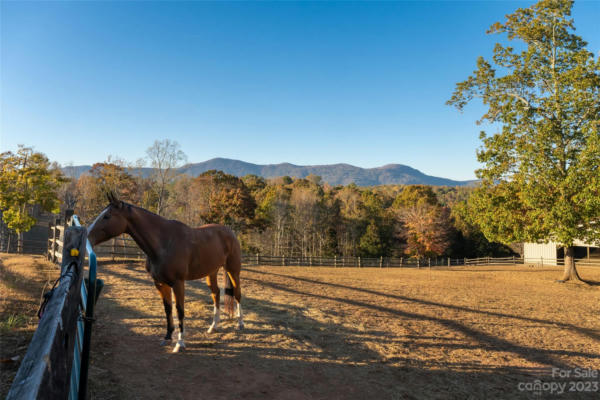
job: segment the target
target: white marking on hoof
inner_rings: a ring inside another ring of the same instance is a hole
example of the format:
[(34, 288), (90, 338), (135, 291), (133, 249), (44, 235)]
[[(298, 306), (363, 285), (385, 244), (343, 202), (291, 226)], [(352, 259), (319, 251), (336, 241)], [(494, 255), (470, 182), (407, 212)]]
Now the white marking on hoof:
[(161, 347), (171, 344), (172, 340), (170, 339), (162, 339), (160, 343), (160, 345)]
[(241, 330), (244, 328), (243, 315), (241, 304), (241, 303), (238, 302), (237, 305), (237, 309), (238, 325), (238, 329)]
[(213, 310), (214, 315), (213, 316), (213, 321), (211, 325), (207, 331), (207, 333), (211, 333), (218, 330), (218, 324), (220, 320), (220, 309), (215, 306)]
[(178, 340), (172, 352), (174, 353), (181, 352), (179, 351), (185, 349), (185, 344), (183, 340)]

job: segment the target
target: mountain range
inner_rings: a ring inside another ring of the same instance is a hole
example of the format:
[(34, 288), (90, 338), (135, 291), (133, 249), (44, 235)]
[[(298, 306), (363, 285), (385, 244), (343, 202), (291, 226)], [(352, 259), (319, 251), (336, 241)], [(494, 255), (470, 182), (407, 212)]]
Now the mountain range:
[[(347, 164), (313, 165), (303, 166), (287, 163), (260, 165), (237, 160), (222, 158), (215, 158), (203, 162), (187, 164), (177, 169), (178, 173), (185, 173), (194, 177), (209, 170), (219, 170), (240, 177), (250, 174), (270, 178), (285, 176), (304, 178), (311, 174), (320, 176), (324, 182), (334, 185), (345, 185), (353, 183), (359, 186), (368, 186), (394, 184), (420, 184), (436, 186), (464, 186), (471, 185), (477, 181), (472, 180), (464, 181), (459, 181), (427, 175), (418, 170), (405, 165), (397, 164), (389, 164), (381, 167), (371, 168), (362, 168)], [(90, 170), (91, 166), (87, 165), (63, 167), (63, 173), (76, 178)], [(147, 176), (152, 172), (152, 168), (143, 168), (139, 170), (143, 176)]]

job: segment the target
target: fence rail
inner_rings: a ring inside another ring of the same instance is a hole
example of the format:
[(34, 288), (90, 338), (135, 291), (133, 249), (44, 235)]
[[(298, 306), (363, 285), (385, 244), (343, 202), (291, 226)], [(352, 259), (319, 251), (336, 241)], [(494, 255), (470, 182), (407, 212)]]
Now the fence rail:
[[(382, 257), (374, 258), (333, 256), (335, 257), (289, 256), (279, 256), (256, 254), (244, 254), (242, 260), (245, 265), (286, 266), (311, 266), (346, 267), (403, 268), (445, 267), (456, 266), (511, 265), (520, 264), (546, 266), (564, 266), (564, 259), (534, 259), (515, 256), (505, 257), (456, 258), (450, 257), (426, 258), (402, 257)], [(95, 247), (97, 257), (106, 259), (132, 261), (145, 259), (145, 254), (130, 237), (120, 236)], [(577, 266), (589, 266), (600, 267), (600, 258), (583, 258), (575, 260)], [(59, 252), (55, 252), (54, 257), (59, 257)]]
[(76, 364), (76, 351), (78, 338), (76, 334), (79, 321), (79, 300), (81, 293), (84, 271), (84, 261), (86, 237), (86, 230), (80, 227), (72, 227), (65, 232), (64, 242), (68, 244), (62, 250), (61, 276), (58, 286), (52, 291), (48, 301), (43, 309), (39, 324), (33, 337), (6, 399), (37, 399), (74, 398), (71, 394), (73, 370), (72, 366)]
[[(279, 256), (256, 254), (243, 254), (242, 262), (247, 265), (286, 266), (313, 266), (346, 267), (403, 268), (445, 267), (458, 266), (506, 265), (515, 265), (519, 264), (547, 266), (564, 266), (564, 259), (534, 259), (515, 256), (505, 257), (456, 258), (450, 257), (426, 258), (402, 257), (383, 257), (373, 258), (340, 256), (326, 257), (291, 255)], [(94, 247), (98, 258), (125, 261), (143, 260), (146, 256), (132, 238), (122, 235)], [(583, 258), (576, 260), (576, 266), (587, 266), (600, 267), (600, 258)], [(60, 251), (52, 251), (53, 236), (51, 228), (48, 249), (48, 258), (57, 260), (60, 256)]]
[[(41, 317), (40, 322), (9, 392), (7, 399), (53, 399), (57, 398), (82, 399), (87, 398), (87, 381), (94, 305), (96, 298), (96, 256), (87, 238), (87, 230), (81, 226), (77, 216), (67, 212), (68, 226), (50, 226), (51, 234), (47, 244), (47, 253), (50, 260), (61, 263), (61, 274), (58, 287), (50, 292), (49, 300)], [(87, 278), (85, 278), (84, 263), (87, 254), (88, 264)]]
[[(523, 264), (537, 266), (564, 266), (564, 259), (524, 259), (520, 257), (491, 257), (469, 258), (452, 258), (448, 257), (432, 258), (392, 258), (384, 257), (374, 258), (352, 257), (314, 257), (282, 256), (254, 255), (244, 254), (242, 260), (244, 264), (255, 266), (261, 265), (270, 266), (308, 266), (347, 267), (404, 268), (418, 268), (464, 266), (505, 265), (512, 265)], [(600, 259), (585, 259), (575, 259), (576, 266), (589, 266), (600, 267)]]

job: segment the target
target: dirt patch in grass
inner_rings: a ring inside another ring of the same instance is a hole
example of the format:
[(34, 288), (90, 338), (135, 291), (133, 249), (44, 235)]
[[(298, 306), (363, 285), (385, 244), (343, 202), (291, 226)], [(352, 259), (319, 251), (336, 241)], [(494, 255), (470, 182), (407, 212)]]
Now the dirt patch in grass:
[[(97, 306), (97, 321), (94, 328), (90, 388), (94, 399), (132, 398), (211, 399), (364, 399), (376, 396), (385, 399), (439, 398), (533, 398), (533, 392), (518, 390), (519, 382), (548, 381), (566, 381), (552, 377), (552, 368), (600, 368), (600, 286), (554, 283), (561, 273), (558, 268), (498, 267), (479, 267), (443, 269), (347, 269), (296, 267), (246, 267), (242, 276), (246, 330), (236, 331), (234, 321), (225, 319), (218, 334), (205, 333), (213, 316), (208, 288), (203, 281), (188, 282), (186, 288), (186, 352), (171, 355), (171, 348), (159, 347), (159, 341), (165, 332), (164, 310), (155, 288), (141, 264), (101, 264), (99, 274), (107, 283)], [(600, 282), (600, 268), (580, 268), (581, 276)], [(567, 393), (558, 398), (597, 397), (597, 393)]]
[[(59, 269), (54, 264), (47, 262), (42, 256), (31, 256), (0, 254), (0, 361), (0, 398), (6, 397), (8, 391), (29, 344), (38, 323), (37, 312), (44, 287), (53, 282), (60, 274)], [(18, 357), (17, 361), (11, 360)]]

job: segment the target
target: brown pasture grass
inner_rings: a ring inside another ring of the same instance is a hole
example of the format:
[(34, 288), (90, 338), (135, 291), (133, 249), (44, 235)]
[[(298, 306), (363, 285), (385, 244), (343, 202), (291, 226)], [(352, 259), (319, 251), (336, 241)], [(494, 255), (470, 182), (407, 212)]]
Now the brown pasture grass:
[[(449, 269), (403, 269), (291, 267), (246, 267), (242, 276), (246, 330), (236, 331), (234, 321), (225, 319), (218, 334), (206, 334), (213, 313), (208, 290), (203, 281), (188, 282), (186, 288), (186, 352), (175, 354), (157, 344), (165, 332), (164, 311), (156, 290), (141, 264), (120, 263), (100, 266), (100, 273), (107, 285), (98, 305), (93, 347), (94, 360), (91, 372), (92, 397), (98, 399), (124, 398), (223, 399), (366, 399), (374, 396), (385, 399), (439, 398), (529, 398), (533, 393), (518, 391), (517, 383), (550, 378), (552, 367), (600, 369), (600, 285), (556, 284), (561, 272), (556, 268), (531, 268), (522, 266), (456, 267)], [(581, 275), (595, 282), (600, 281), (600, 269), (580, 268)]]
[[(38, 319), (36, 315), (44, 289), (60, 275), (59, 269), (40, 256), (33, 256), (0, 254), (0, 398), (6, 397), (19, 365), (25, 354), (29, 343), (37, 326)], [(18, 357), (18, 361), (13, 361), (13, 357)]]
[[(186, 350), (178, 354), (171, 354), (171, 347), (158, 347), (165, 332), (164, 310), (156, 289), (141, 263), (100, 262), (99, 275), (107, 283), (97, 305), (93, 335), (90, 385), (91, 399), (365, 399), (369, 398), (396, 399), (541, 398), (518, 389), (519, 382), (546, 381), (564, 381), (552, 376), (552, 368), (600, 368), (600, 268), (579, 268), (581, 276), (596, 284), (588, 285), (555, 283), (561, 274), (560, 269), (518, 266), (460, 267), (429, 269), (326, 268), (320, 267), (245, 267), (242, 272), (243, 300), (246, 329), (237, 331), (233, 320), (224, 318), (219, 333), (206, 334), (212, 315), (212, 305), (205, 281), (187, 282), (186, 287)], [(598, 393), (568, 393), (554, 398), (596, 398)]]

